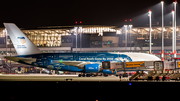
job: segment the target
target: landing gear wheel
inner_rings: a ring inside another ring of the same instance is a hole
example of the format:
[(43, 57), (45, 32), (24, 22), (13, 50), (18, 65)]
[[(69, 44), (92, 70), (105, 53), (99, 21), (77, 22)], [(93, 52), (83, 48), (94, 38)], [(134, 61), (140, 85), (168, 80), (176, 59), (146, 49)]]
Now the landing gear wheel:
[(179, 81), (179, 78), (177, 78), (176, 81)]
[(90, 77), (90, 74), (86, 74), (86, 77)]
[(81, 77), (81, 74), (79, 74), (78, 77)]
[(92, 77), (96, 77), (97, 75), (96, 74), (92, 74)]
[(106, 74), (104, 74), (104, 77), (108, 77), (108, 75)]

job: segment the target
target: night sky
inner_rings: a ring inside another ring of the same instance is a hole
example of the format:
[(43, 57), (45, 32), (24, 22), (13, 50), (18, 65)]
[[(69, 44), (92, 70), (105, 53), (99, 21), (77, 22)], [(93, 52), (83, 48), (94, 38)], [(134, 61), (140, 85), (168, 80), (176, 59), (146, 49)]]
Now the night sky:
[[(149, 9), (151, 9), (153, 14), (152, 16), (152, 20), (155, 25), (156, 21), (161, 23), (161, 8), (160, 1), (162, 0), (55, 0), (57, 1), (50, 0), (44, 1), (46, 0), (39, 1), (27, 0), (19, 2), (15, 0), (12, 1), (6, 0), (2, 1), (0, 6), (1, 10), (0, 19), (0, 27), (4, 27), (3, 24), (5, 22), (11, 23), (15, 23), (18, 27), (23, 28), (32, 28), (44, 26), (71, 25), (76, 25), (74, 21), (82, 21), (82, 25), (109, 25), (122, 27), (125, 24), (130, 24), (126, 22), (125, 23), (125, 19), (130, 20), (128, 19), (132, 19), (132, 22), (133, 26), (141, 27), (146, 26), (148, 26), (148, 15), (147, 13)], [(175, 0), (164, 0), (165, 4), (165, 14), (166, 14), (170, 13), (173, 8), (172, 3)], [(165, 23), (168, 26), (171, 19), (171, 15), (167, 15)], [(177, 11), (178, 13), (178, 7), (179, 3), (177, 6)], [(177, 14), (177, 20), (179, 15)], [(159, 6), (157, 6), (158, 4), (159, 2)], [(179, 23), (177, 22), (177, 26)]]

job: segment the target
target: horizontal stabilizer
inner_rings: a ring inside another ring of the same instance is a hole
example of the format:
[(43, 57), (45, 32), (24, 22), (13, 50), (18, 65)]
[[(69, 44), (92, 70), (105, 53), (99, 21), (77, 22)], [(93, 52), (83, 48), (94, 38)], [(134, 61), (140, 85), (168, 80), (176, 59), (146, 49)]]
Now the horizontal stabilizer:
[(33, 62), (36, 62), (36, 58), (27, 58), (15, 57), (11, 56), (7, 56), (3, 58), (16, 62), (22, 63), (22, 62), (30, 64)]

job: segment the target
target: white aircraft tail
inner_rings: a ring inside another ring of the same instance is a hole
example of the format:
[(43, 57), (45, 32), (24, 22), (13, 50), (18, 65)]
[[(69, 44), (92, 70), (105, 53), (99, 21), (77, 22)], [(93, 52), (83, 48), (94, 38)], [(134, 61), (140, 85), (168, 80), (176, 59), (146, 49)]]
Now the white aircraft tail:
[(4, 23), (5, 29), (6, 27), (7, 32), (9, 35), (11, 40), (18, 55), (22, 55), (35, 54), (42, 53), (27, 37), (25, 35), (14, 23)]

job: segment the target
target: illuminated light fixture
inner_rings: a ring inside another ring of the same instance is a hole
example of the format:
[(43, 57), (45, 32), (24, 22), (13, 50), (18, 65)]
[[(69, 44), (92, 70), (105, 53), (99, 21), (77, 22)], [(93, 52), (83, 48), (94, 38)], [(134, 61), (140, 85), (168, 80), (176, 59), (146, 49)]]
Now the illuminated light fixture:
[(177, 0), (174, 1), (176, 2), (172, 2), (174, 3), (177, 3)]
[(162, 0), (161, 2), (163, 5), (164, 1)]
[(146, 31), (149, 31), (149, 28), (145, 28)]
[(137, 29), (132, 29), (133, 31), (137, 31)]
[(149, 15), (147, 16), (150, 16), (152, 12), (153, 11), (149, 10)]
[(163, 30), (163, 31), (167, 31), (164, 27)]
[(129, 20), (132, 21), (132, 19)]
[(127, 19), (124, 20), (127, 21)]
[(158, 30), (162, 30), (162, 28), (157, 28)]
[(75, 23), (77, 24), (77, 20)]
[(134, 25), (129, 25), (129, 27), (132, 27)]
[(82, 23), (82, 21), (79, 22)]

